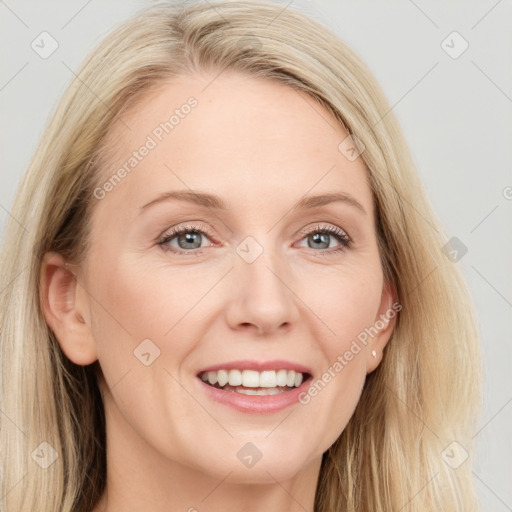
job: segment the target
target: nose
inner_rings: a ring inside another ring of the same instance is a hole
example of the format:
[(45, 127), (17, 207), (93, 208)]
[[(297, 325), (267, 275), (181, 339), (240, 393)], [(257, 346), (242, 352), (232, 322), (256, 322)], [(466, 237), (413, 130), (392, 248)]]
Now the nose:
[(276, 257), (267, 257), (268, 251), (264, 251), (262, 255), (250, 264), (238, 257), (231, 275), (231, 291), (226, 314), (227, 323), (232, 329), (240, 331), (253, 331), (259, 335), (267, 335), (290, 329), (299, 317), (297, 298), (292, 290), (290, 274), (282, 263), (278, 262)]

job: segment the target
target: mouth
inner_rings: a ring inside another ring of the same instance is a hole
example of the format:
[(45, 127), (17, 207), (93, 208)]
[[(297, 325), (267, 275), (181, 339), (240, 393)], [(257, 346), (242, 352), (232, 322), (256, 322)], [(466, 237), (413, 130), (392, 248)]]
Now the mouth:
[(228, 392), (232, 392), (247, 395), (258, 395), (262, 396), (275, 395), (292, 391), (311, 379), (312, 375), (307, 372), (285, 369), (259, 371), (250, 369), (223, 369), (203, 371), (196, 376), (211, 387)]

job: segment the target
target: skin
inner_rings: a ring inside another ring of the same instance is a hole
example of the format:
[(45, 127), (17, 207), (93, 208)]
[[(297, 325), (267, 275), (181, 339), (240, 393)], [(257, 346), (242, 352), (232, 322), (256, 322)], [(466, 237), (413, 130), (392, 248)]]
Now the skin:
[[(46, 253), (41, 272), (45, 316), (66, 355), (78, 365), (91, 364), (98, 359), (104, 377), (101, 382), (107, 421), (107, 489), (95, 511), (224, 511), (312, 510), (322, 455), (342, 432), (355, 409), (367, 374), (376, 368), (394, 327), (391, 319), (312, 401), (269, 414), (245, 414), (208, 399), (195, 373), (206, 366), (239, 359), (284, 359), (310, 366), (316, 379), (342, 355), (361, 331), (373, 325), (392, 306), (394, 293), (384, 282), (374, 226), (374, 206), (362, 157), (350, 162), (337, 148), (348, 135), (326, 109), (304, 94), (278, 83), (225, 71), (213, 81), (214, 74), (197, 74), (162, 84), (125, 113), (114, 126), (108, 141), (115, 151), (105, 175), (110, 176), (171, 112), (193, 95), (199, 103), (104, 199), (95, 201), (92, 219), (92, 242), (86, 260), (79, 266), (66, 266), (60, 254)], [(183, 190), (204, 191), (219, 196), (230, 206), (225, 212), (182, 201), (165, 201), (140, 210), (164, 191)], [(200, 244), (201, 255), (175, 254), (158, 246), (158, 238), (173, 227), (191, 225), (206, 228), (211, 235), (200, 235), (189, 250), (176, 237), (166, 245), (193, 253)], [(361, 204), (366, 213), (343, 201), (296, 212), (291, 207), (304, 196), (338, 192), (349, 194)], [(352, 239), (352, 246), (333, 253), (342, 243), (331, 234), (324, 245), (313, 239), (318, 227), (339, 227)], [(161, 355), (146, 367), (133, 354), (143, 339), (151, 339)], [(250, 264), (234, 249), (250, 235), (264, 251)], [(235, 455), (249, 441), (263, 454), (253, 468), (247, 468)]]

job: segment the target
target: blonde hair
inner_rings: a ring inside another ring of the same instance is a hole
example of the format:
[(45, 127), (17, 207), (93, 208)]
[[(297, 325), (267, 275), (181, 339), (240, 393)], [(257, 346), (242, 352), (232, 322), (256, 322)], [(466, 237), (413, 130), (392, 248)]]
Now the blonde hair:
[[(453, 442), (460, 443), (459, 450), (473, 451), (472, 435), (481, 403), (481, 367), (475, 309), (460, 271), (441, 251), (448, 239), (424, 192), (397, 121), (375, 79), (358, 57), (328, 29), (300, 12), (271, 3), (243, 0), (234, 2), (159, 4), (145, 9), (117, 28), (93, 51), (65, 93), (33, 157), (14, 202), (1, 253), (0, 299), (1, 395), (2, 510), (51, 512), (64, 511), (84, 512), (92, 510), (105, 486), (105, 419), (97, 379), (98, 365), (77, 366), (66, 358), (43, 316), (39, 285), (42, 257), (46, 251), (60, 252), (67, 260), (79, 263), (87, 252), (94, 188), (98, 185), (104, 150), (102, 143), (120, 112), (162, 81), (204, 70), (232, 70), (272, 80), (305, 92), (328, 110), (348, 133), (357, 137), (365, 148), (361, 156), (366, 166), (376, 208), (377, 234), (385, 279), (394, 285), (402, 307), (380, 366), (368, 376), (355, 413), (335, 443), (323, 455), (315, 502), (315, 512), (355, 510), (359, 512), (396, 511), (477, 511), (477, 501), (472, 480), (470, 460), (455, 468), (446, 463), (442, 451)], [(47, 469), (34, 462), (41, 442), (49, 443), (58, 457)]]

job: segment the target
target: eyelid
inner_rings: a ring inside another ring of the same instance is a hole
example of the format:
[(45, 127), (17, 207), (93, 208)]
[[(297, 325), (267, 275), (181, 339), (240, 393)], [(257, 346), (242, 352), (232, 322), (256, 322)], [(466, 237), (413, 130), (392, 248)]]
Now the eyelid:
[(321, 223), (317, 223), (313, 226), (304, 228), (299, 231), (299, 234), (307, 235), (317, 231), (325, 231), (333, 233), (337, 233), (344, 236), (347, 240), (352, 242), (352, 238), (348, 235), (347, 231), (340, 227), (332, 224), (327, 223), (323, 225)]
[[(202, 223), (197, 221), (197, 223), (192, 221), (191, 223), (176, 226), (169, 229), (159, 236), (157, 240), (157, 244), (162, 246), (169, 240), (174, 238), (183, 232), (198, 232), (202, 234), (207, 236), (210, 240), (212, 239), (216, 240), (212, 230)], [(194, 251), (187, 251), (181, 250), (184, 252), (191, 253)], [(196, 252), (201, 249), (195, 249)], [(180, 251), (180, 249), (175, 250)]]

